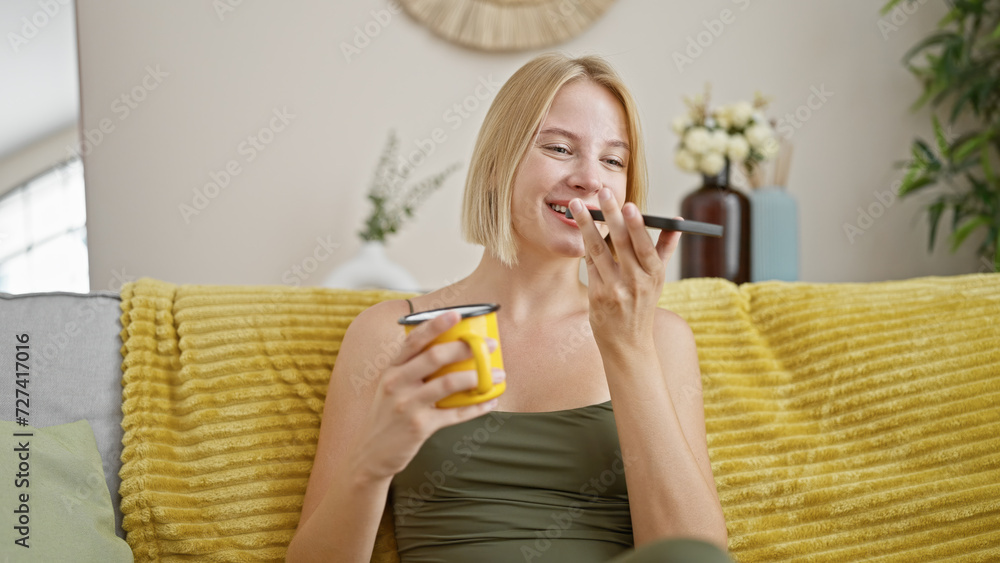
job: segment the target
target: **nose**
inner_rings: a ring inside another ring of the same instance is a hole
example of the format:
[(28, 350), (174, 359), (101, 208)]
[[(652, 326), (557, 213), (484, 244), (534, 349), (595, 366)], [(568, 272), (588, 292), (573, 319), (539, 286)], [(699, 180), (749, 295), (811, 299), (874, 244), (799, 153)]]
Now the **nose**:
[(568, 180), (573, 187), (583, 192), (580, 196), (585, 196), (592, 193), (596, 193), (603, 185), (601, 174), (600, 163), (589, 159), (579, 159), (576, 164)]

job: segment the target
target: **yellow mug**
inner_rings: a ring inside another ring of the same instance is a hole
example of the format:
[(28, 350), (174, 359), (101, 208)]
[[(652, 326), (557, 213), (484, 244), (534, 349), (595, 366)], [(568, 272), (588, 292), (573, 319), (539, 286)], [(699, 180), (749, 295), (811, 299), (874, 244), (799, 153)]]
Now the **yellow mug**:
[[(407, 335), (420, 324), (449, 311), (458, 311), (461, 316), (460, 321), (432, 341), (425, 349), (434, 345), (461, 340), (467, 343), (473, 354), (473, 358), (446, 365), (425, 379), (427, 381), (451, 372), (462, 371), (477, 371), (478, 383), (476, 388), (455, 393), (437, 402), (435, 406), (442, 408), (472, 405), (488, 401), (502, 394), (506, 387), (506, 382), (493, 383), (492, 368), (503, 369), (496, 315), (499, 304), (485, 303), (448, 307), (421, 312), (412, 313), (399, 319), (399, 324), (403, 325)], [(485, 338), (491, 338), (497, 341), (497, 348), (490, 354)]]

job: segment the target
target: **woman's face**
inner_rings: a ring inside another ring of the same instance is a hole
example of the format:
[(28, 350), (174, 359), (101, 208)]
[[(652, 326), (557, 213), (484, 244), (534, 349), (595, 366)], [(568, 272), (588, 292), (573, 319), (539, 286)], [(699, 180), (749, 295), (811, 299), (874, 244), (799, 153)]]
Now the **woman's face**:
[[(620, 207), (624, 202), (627, 183), (626, 172), (630, 157), (626, 114), (623, 106), (608, 89), (586, 79), (578, 79), (561, 87), (519, 167), (514, 180), (512, 196), (513, 228), (520, 250), (533, 249), (570, 257), (582, 257), (585, 250), (581, 233), (574, 220), (565, 218), (564, 210), (557, 212), (551, 208), (550, 203), (567, 207), (571, 199), (580, 198), (588, 208), (599, 209), (598, 192), (602, 187), (610, 188)], [(602, 235), (606, 235), (609, 229), (602, 223), (596, 223)]]

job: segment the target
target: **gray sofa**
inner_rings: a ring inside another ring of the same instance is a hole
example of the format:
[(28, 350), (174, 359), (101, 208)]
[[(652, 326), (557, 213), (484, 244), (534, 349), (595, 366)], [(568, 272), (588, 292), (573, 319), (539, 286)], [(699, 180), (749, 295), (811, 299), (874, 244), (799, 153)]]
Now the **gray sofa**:
[[(14, 421), (27, 410), (27, 421), (32, 426), (40, 428), (86, 419), (93, 430), (115, 516), (115, 534), (124, 540), (119, 492), (122, 443), (120, 304), (119, 294), (111, 291), (97, 291), (87, 294), (57, 292), (15, 295), (0, 293), (0, 377), (5, 383), (0, 391), (0, 421)], [(16, 397), (14, 380), (19, 351), (26, 360), (16, 371), (23, 374), (27, 364), (26, 392)], [(17, 404), (17, 398), (26, 399), (26, 403)]]

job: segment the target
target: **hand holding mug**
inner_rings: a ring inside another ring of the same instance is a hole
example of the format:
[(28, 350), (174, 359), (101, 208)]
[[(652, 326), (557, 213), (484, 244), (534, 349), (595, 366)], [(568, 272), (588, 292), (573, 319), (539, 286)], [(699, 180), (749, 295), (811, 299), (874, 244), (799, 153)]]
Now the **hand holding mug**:
[[(482, 385), (482, 371), (476, 368), (476, 357), (467, 341), (478, 345), (478, 341), (467, 336), (463, 339), (452, 336), (469, 331), (459, 327), (463, 320), (460, 314), (453, 311), (445, 311), (408, 327), (400, 350), (381, 374), (367, 418), (352, 447), (352, 462), (359, 471), (376, 480), (390, 478), (408, 465), (424, 442), (438, 429), (470, 420), (488, 412), (497, 404), (491, 399), (505, 390), (505, 374), (498, 356), (496, 365), (490, 363), (490, 398), (466, 403), (464, 399), (458, 399), (462, 405), (455, 408), (438, 408), (447, 399), (469, 393), (482, 398), (478, 390)], [(492, 358), (499, 353), (499, 340), (486, 335), (484, 343), (486, 352), (479, 346), (480, 357)], [(468, 369), (456, 368), (464, 364)]]
[[(456, 371), (476, 370), (478, 376), (476, 388), (456, 393), (437, 402), (437, 406), (442, 408), (473, 405), (491, 400), (505, 391), (505, 380), (494, 385), (492, 369), (503, 369), (496, 315), (499, 305), (495, 304), (475, 304), (443, 308), (410, 314), (399, 320), (408, 334), (422, 323), (451, 312), (458, 312), (461, 316), (460, 321), (443, 333), (434, 338), (430, 345), (461, 341), (467, 344), (471, 350), (473, 358), (447, 365), (428, 376), (428, 381)], [(488, 338), (498, 342), (496, 349), (491, 352), (486, 345)]]

